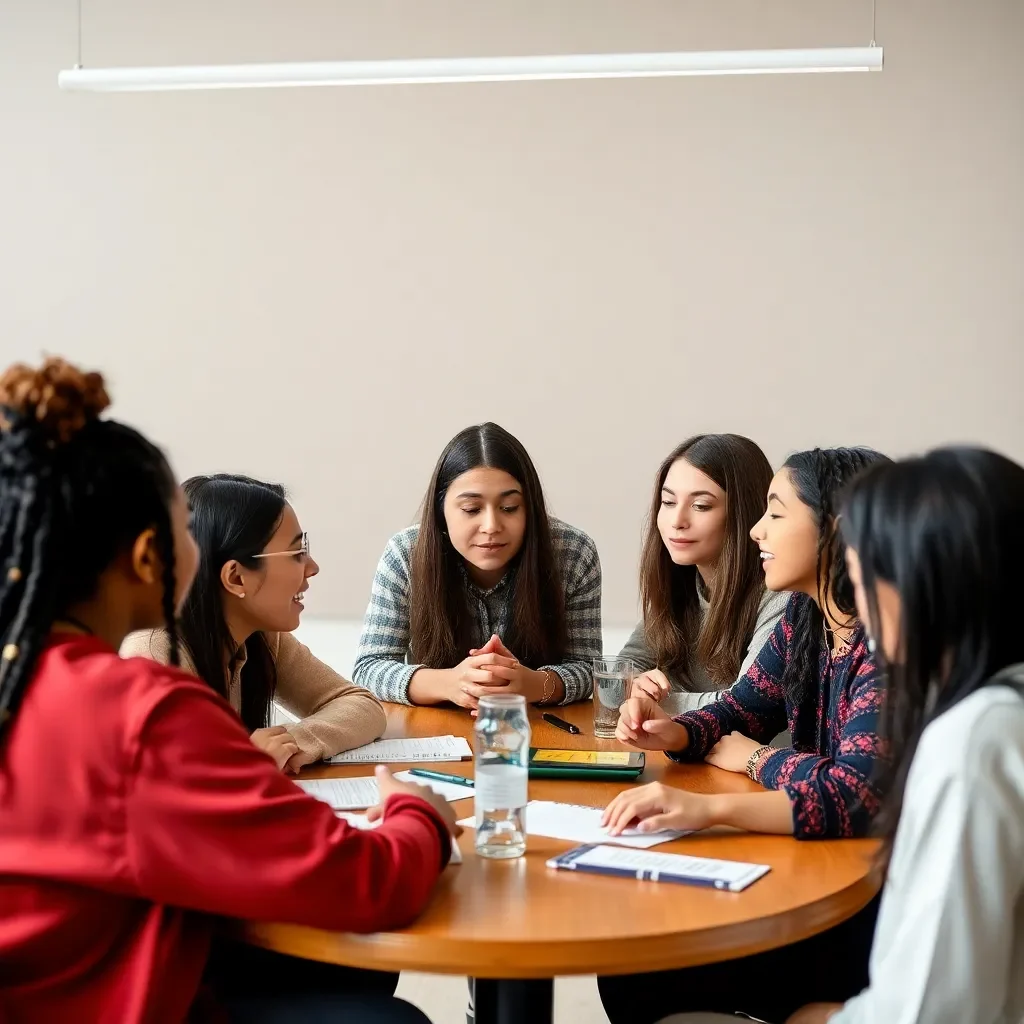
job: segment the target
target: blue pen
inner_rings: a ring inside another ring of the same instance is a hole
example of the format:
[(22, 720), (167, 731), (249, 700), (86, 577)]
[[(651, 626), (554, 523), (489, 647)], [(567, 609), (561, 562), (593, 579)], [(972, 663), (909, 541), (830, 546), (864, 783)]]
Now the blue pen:
[(474, 787), (474, 781), (460, 776), (429, 770), (415, 768), (410, 770), (410, 774), (416, 776), (428, 779), (462, 785), (469, 787)]

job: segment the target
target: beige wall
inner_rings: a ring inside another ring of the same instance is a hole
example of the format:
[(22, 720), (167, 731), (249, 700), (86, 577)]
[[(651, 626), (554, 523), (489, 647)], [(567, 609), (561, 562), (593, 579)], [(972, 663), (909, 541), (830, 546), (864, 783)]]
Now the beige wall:
[[(635, 611), (635, 564), (653, 470), (668, 448), (695, 430), (736, 430), (758, 439), (774, 462), (796, 447), (863, 442), (899, 453), (953, 439), (985, 442), (1023, 459), (1024, 281), (1024, 5), (1017, 0), (881, 0), (878, 25), (887, 65), (883, 74), (110, 96), (60, 95), (55, 73), (75, 60), (74, 0), (0, 0), (0, 353), (5, 361), (51, 349), (107, 370), (119, 412), (167, 445), (181, 473), (236, 469), (289, 484), (324, 568), (309, 604), (315, 615), (361, 615), (375, 562), (388, 535), (411, 520), (440, 446), (462, 425), (492, 417), (519, 435), (535, 457), (555, 512), (592, 533), (604, 557), (606, 621), (629, 622)], [(871, 8), (866, 1), (765, 0), (234, 0), (84, 0), (86, 65), (447, 54), (864, 44)]]

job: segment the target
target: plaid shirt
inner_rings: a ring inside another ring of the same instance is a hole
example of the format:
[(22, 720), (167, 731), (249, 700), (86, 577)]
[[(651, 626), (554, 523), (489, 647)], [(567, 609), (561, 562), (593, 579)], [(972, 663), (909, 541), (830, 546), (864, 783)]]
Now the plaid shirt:
[[(411, 553), (419, 528), (415, 525), (395, 535), (389, 542), (376, 570), (352, 679), (384, 701), (409, 704), (409, 681), (420, 666), (409, 662), (410, 617), (408, 600)], [(565, 694), (562, 704), (588, 699), (592, 692), (592, 660), (602, 655), (601, 589), (602, 579), (598, 552), (589, 535), (552, 517), (550, 523), (555, 554), (564, 583), (568, 644), (565, 659), (558, 665), (536, 666), (556, 672), (564, 682)], [(511, 618), (512, 573), (507, 573), (493, 589), (483, 591), (466, 578), (469, 604), (474, 623), (474, 645), (482, 647), (492, 634), (503, 635)]]

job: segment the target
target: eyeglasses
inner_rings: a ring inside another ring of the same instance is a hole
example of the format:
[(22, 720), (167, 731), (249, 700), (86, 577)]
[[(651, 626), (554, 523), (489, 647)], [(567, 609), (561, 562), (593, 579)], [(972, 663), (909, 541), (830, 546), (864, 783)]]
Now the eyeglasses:
[(303, 533), (301, 537), (301, 546), (297, 549), (291, 549), (287, 550), (262, 553), (252, 556), (255, 559), (260, 559), (283, 556), (289, 556), (297, 558), (301, 561), (305, 561), (309, 557), (310, 551), (308, 533)]

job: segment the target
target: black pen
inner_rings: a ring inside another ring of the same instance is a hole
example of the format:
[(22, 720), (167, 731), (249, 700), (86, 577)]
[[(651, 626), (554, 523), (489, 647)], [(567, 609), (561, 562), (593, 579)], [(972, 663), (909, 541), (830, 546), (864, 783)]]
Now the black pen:
[(580, 734), (580, 729), (576, 726), (563, 720), (552, 714), (546, 713), (542, 713), (542, 720), (558, 728), (571, 734)]

